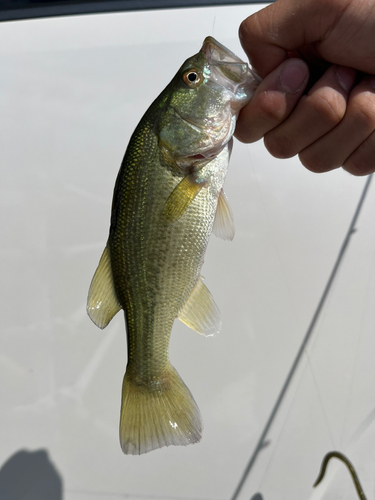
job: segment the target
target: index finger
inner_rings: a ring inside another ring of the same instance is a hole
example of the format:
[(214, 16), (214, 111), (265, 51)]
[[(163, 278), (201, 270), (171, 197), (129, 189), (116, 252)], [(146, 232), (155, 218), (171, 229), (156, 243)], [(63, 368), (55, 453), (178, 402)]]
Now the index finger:
[(277, 1), (249, 17), (242, 22), (239, 29), (239, 35), (242, 46), (256, 72), (263, 78), (288, 58), (288, 52), (295, 51), (309, 44), (321, 41), (345, 10), (348, 0), (317, 0), (313, 2), (308, 0), (277, 0)]

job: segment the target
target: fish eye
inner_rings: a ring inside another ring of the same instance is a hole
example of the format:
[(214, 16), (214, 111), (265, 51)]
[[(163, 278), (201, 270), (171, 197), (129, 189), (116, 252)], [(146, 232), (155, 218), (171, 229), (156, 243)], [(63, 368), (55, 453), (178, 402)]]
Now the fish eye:
[(189, 69), (184, 73), (182, 78), (185, 84), (189, 86), (190, 87), (194, 87), (198, 85), (201, 81), (201, 75), (197, 70), (193, 69)]

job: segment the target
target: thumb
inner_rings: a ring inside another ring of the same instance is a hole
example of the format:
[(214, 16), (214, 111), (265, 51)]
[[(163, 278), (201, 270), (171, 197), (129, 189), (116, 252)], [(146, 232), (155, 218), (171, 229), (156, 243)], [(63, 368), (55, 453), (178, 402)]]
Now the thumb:
[(345, 9), (348, 0), (278, 0), (244, 20), (240, 26), (239, 35), (242, 46), (256, 72), (263, 78), (289, 57), (287, 53), (297, 51), (307, 45), (321, 41), (335, 24)]

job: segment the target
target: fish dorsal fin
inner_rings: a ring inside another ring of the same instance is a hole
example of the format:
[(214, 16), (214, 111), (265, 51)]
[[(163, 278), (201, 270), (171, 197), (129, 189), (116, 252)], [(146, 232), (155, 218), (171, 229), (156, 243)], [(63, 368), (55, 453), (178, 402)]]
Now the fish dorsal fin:
[(223, 189), (222, 188), (219, 196), (213, 227), (213, 232), (216, 236), (225, 240), (231, 240), (234, 238), (235, 230), (234, 222), (233, 213)]
[(219, 332), (221, 325), (220, 312), (210, 292), (203, 282), (202, 276), (200, 276), (187, 301), (178, 315), (178, 319), (201, 335), (208, 336), (212, 336)]
[(87, 312), (91, 320), (101, 329), (105, 328), (121, 307), (119, 303), (115, 292), (112, 273), (110, 258), (108, 246), (106, 246), (102, 255), (98, 266), (96, 270), (90, 286), (87, 304)]
[(205, 184), (204, 182), (200, 183), (197, 182), (188, 174), (174, 189), (167, 200), (163, 212), (163, 217), (171, 222), (178, 220), (183, 214)]

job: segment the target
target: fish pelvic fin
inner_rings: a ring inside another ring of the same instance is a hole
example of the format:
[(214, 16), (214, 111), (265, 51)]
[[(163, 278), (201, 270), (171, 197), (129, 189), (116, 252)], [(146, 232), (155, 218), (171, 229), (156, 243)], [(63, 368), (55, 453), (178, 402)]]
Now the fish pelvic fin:
[(209, 290), (203, 282), (203, 277), (200, 276), (191, 293), (186, 303), (177, 316), (179, 320), (198, 333), (204, 336), (211, 336), (216, 334), (220, 331), (221, 323), (220, 312)]
[(235, 232), (233, 213), (227, 198), (222, 188), (218, 200), (213, 227), (213, 232), (216, 236), (225, 240), (233, 240)]
[(116, 295), (114, 285), (109, 251), (108, 246), (106, 246), (101, 257), (99, 264), (96, 270), (90, 286), (87, 304), (87, 312), (91, 320), (101, 329), (105, 328), (115, 315), (121, 308)]
[(190, 392), (175, 369), (170, 365), (161, 378), (154, 380), (148, 384), (135, 383), (126, 371), (124, 378), (122, 390), (122, 400), (120, 422), (120, 442), (122, 450), (125, 454), (140, 455), (165, 446), (194, 444), (200, 441), (203, 426), (200, 411)]
[(170, 222), (174, 222), (180, 218), (205, 184), (204, 182), (198, 183), (191, 175), (187, 175), (174, 189), (167, 200), (162, 214), (165, 219)]

